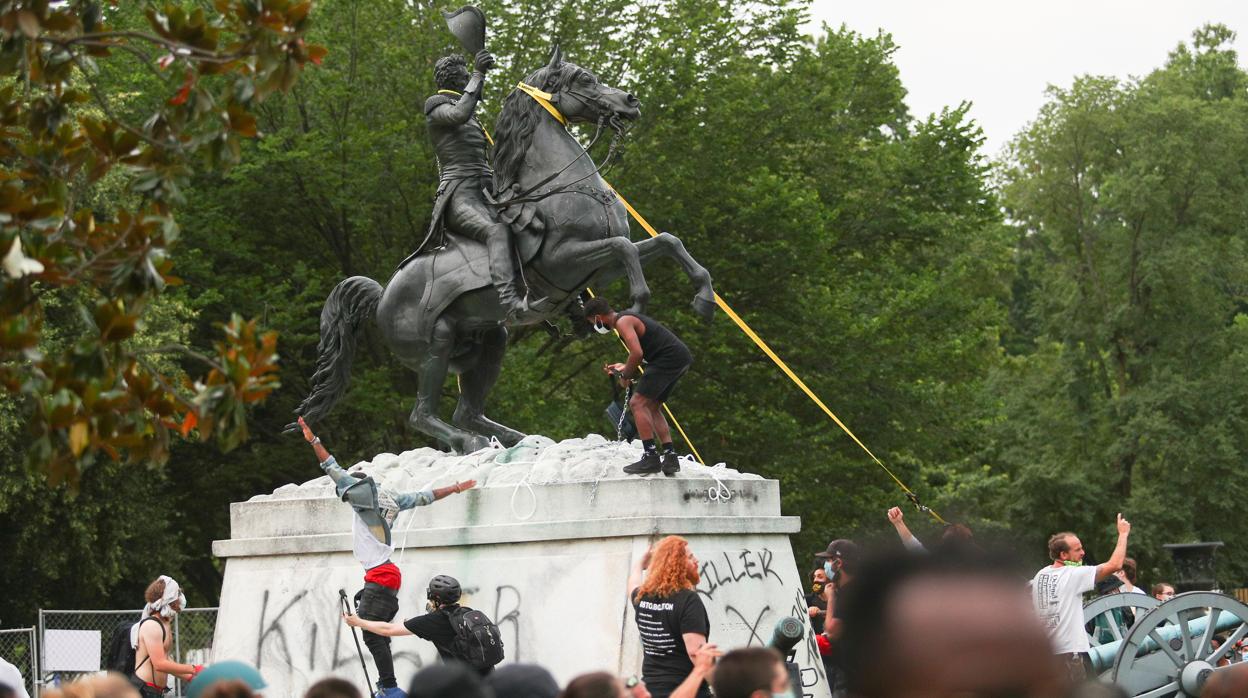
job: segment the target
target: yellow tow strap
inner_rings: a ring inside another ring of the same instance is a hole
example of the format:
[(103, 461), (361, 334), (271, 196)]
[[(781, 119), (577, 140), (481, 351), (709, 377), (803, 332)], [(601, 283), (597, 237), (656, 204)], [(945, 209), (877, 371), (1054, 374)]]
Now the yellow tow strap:
[[(692, 441), (688, 436), (666, 403), (661, 403), (665, 413), (672, 424), (677, 430), (688, 446), (699, 463), (705, 465), (705, 462)], [(627, 346), (620, 337), (618, 331), (613, 329), (616, 336), (627, 351)], [(592, 289), (587, 288), (586, 290), (592, 298), (597, 296)], [(644, 368), (639, 367), (639, 371), (644, 372)], [(628, 405), (624, 405), (624, 409), (628, 409)]]
[(518, 82), (516, 88), (529, 95), (551, 114), (558, 121), (567, 128), (567, 120), (552, 103), (553, 95), (523, 82)]
[[(741, 317), (716, 292), (714, 301), (734, 322), (805, 394), (881, 468), (889, 475), (918, 509), (931, 515), (934, 519), (943, 524), (947, 523), (936, 511), (922, 504), (917, 495), (898, 478), (824, 403)], [(566, 127), (567, 121), (551, 102), (553, 95), (521, 82), (516, 87), (529, 95)], [(618, 196), (630, 215), (652, 237), (657, 237), (659, 233), (608, 182), (607, 186)], [(664, 405), (667, 414), (700, 462), (704, 462), (670, 410)], [(593, 296), (592, 290), (586, 289)]]
[[(929, 514), (942, 524), (947, 523), (937, 512), (921, 504), (916, 494), (909, 488), (873, 453), (858, 438), (795, 373), (745, 321), (716, 293), (715, 302), (754, 343), (841, 429), (878, 465), (888, 474), (919, 509)], [(612, 187), (618, 197), (634, 220), (643, 227), (651, 237), (658, 237), (658, 232)]]

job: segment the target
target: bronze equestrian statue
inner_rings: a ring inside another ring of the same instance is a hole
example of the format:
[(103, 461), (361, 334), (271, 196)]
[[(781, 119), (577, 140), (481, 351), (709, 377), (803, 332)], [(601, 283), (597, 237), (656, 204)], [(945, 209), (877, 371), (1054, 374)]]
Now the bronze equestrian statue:
[[(557, 46), (548, 64), (530, 75), (507, 97), (497, 120), (492, 193), (478, 188), (487, 166), (478, 160), (443, 162), (443, 187), (449, 189), (447, 167), (458, 168), (455, 195), (440, 193), (441, 213), (448, 232), (437, 246), (427, 243), (396, 270), (384, 288), (372, 279), (356, 275), (337, 284), (321, 313), (321, 337), (311, 393), (295, 411), (313, 424), (323, 419), (346, 391), (357, 338), (366, 322), (376, 323), (383, 339), (404, 365), (418, 373), (418, 396), (410, 417), (412, 426), (462, 454), (488, 446), (491, 436), (510, 447), (525, 435), (484, 416), (486, 398), (498, 378), (508, 339), (508, 326), (528, 325), (565, 315), (586, 287), (603, 287), (623, 275), (628, 281), (632, 312), (643, 312), (651, 294), (641, 267), (660, 256), (675, 260), (698, 289), (693, 304), (697, 313), (709, 319), (715, 306), (711, 275), (687, 253), (679, 239), (667, 233), (635, 243), (629, 240), (628, 212), (564, 123), (608, 124), (617, 131), (640, 115), (636, 97), (600, 83), (593, 73), (563, 60)], [(484, 152), (479, 129), (471, 115), (477, 99), (471, 78), (458, 94), (430, 102), (431, 136), (445, 139), (456, 156)], [(519, 289), (511, 296), (501, 288), (519, 286), (490, 247), (505, 236), (494, 220), (510, 226), (514, 252), (530, 303), (518, 314)], [(459, 401), (449, 424), (438, 417), (438, 403), (448, 371), (459, 375)], [(476, 67), (483, 73), (493, 62), (477, 55)], [(498, 212), (492, 219), (482, 203)]]
[(491, 279), (499, 300), (513, 321), (527, 309), (527, 304), (517, 292), (515, 280), (516, 275), (510, 228), (501, 219), (490, 194), (493, 190), (492, 173), (488, 160), (489, 137), (475, 115), (486, 72), (493, 67), (494, 57), (482, 48), (475, 57), (475, 71), (469, 76), (464, 58), (458, 55), (450, 55), (439, 60), (435, 66), (435, 81), (439, 91), (427, 100), (424, 107), (428, 128), (440, 169), (440, 180), (429, 231), (413, 255), (419, 255), (437, 235), (444, 224), (456, 233), (485, 244)]

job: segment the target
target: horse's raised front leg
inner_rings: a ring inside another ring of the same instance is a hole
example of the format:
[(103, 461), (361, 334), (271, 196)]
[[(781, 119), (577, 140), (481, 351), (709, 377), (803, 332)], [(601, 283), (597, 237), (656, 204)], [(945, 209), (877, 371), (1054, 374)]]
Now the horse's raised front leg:
[[(690, 255), (678, 237), (665, 232), (655, 237), (643, 240), (634, 244), (638, 254), (640, 264), (644, 267), (658, 258), (670, 258), (678, 263), (697, 289), (692, 305), (695, 311), (702, 317), (709, 320), (716, 306), (711, 274)], [(606, 267), (594, 278), (596, 283), (605, 284), (619, 277), (623, 272), (622, 268)]]
[(605, 239), (586, 241), (566, 240), (550, 253), (548, 263), (552, 266), (568, 265), (588, 269), (613, 270), (615, 279), (622, 275), (627, 277), (632, 305), (629, 310), (636, 312), (644, 312), (651, 294), (642, 269), (638, 247), (625, 237), (610, 237)]
[(488, 438), (449, 425), (438, 417), (438, 408), (442, 390), (448, 371), (451, 355), (455, 345), (456, 336), (452, 323), (445, 318), (440, 318), (434, 326), (432, 338), (426, 353), (415, 367), (419, 375), (418, 397), (409, 419), (414, 428), (448, 445), (458, 453), (469, 453), (489, 445)]
[(461, 373), (459, 382), (460, 394), (458, 403), (452, 419), (452, 424), (469, 431), (495, 437), (505, 446), (511, 447), (524, 438), (524, 434), (508, 427), (497, 423), (484, 416), (485, 401), (499, 375), (507, 344), (508, 332), (503, 326), (484, 332), (477, 360), (472, 368)]

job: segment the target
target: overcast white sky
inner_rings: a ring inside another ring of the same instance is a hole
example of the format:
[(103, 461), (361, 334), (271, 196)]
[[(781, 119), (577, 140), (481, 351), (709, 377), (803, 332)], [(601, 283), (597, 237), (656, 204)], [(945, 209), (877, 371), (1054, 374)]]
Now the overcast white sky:
[(812, 32), (824, 22), (833, 27), (843, 24), (862, 34), (873, 35), (881, 28), (892, 35), (899, 48), (895, 55), (911, 113), (919, 118), (966, 100), (972, 102), (971, 116), (983, 127), (987, 140), (985, 153), (994, 156), (1013, 135), (1025, 127), (1043, 104), (1046, 85), (1069, 86), (1077, 74), (1140, 76), (1161, 65), (1172, 48), (1190, 38), (1192, 31), (1207, 22), (1223, 22), (1239, 34), (1235, 43), (1242, 66), (1248, 53), (1248, 0), (1049, 0), (1045, 2), (1014, 0), (815, 0), (811, 4)]

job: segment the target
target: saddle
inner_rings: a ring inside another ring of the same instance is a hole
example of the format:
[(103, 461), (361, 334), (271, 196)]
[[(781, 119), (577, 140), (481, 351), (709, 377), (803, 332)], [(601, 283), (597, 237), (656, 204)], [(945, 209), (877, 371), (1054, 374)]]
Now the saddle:
[[(455, 300), (466, 293), (492, 286), (487, 248), (484, 243), (446, 231), (439, 247), (427, 247), (405, 259), (396, 270), (396, 275), (409, 265), (419, 265), (427, 278), (416, 313), (416, 327), (425, 328), (426, 335), (431, 334), (435, 319)], [(535, 304), (534, 311), (545, 312), (555, 310), (560, 303), (550, 298), (563, 299), (567, 293), (552, 286), (532, 270), (522, 268), (536, 257), (542, 247), (542, 236), (529, 225), (512, 235), (521, 270), (516, 281), (526, 284), (530, 299), (542, 298), (541, 302)]]

